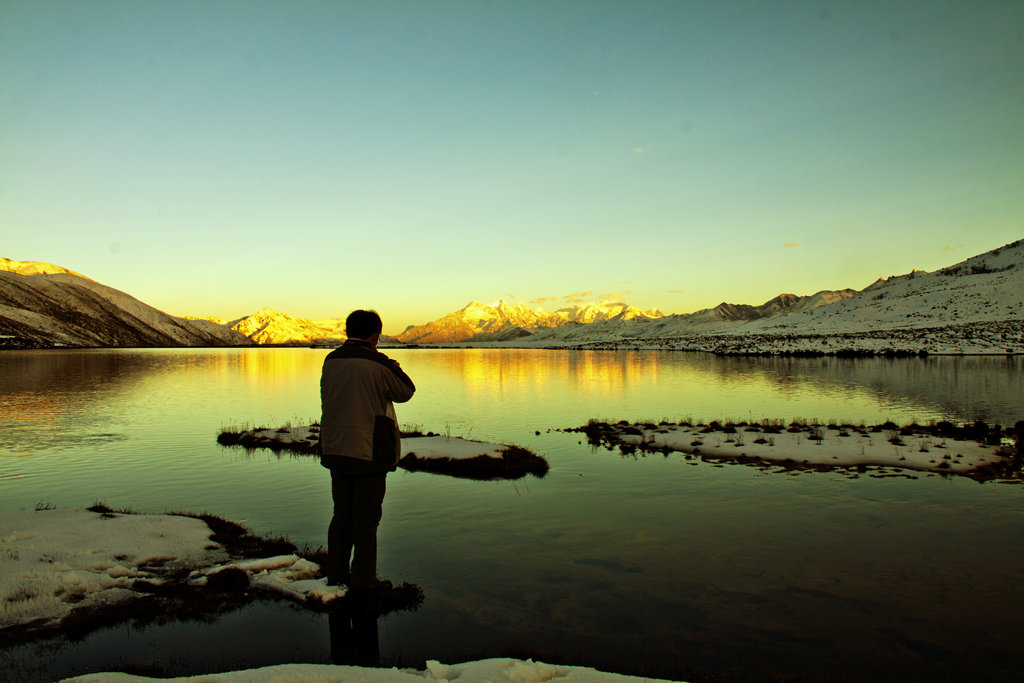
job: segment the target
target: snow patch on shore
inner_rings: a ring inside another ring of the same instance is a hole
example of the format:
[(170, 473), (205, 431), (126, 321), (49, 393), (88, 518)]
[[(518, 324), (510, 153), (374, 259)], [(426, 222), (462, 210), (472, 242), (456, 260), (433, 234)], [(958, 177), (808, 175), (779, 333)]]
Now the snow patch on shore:
[(220, 683), (269, 683), (298, 682), (337, 683), (358, 681), (362, 683), (410, 683), (428, 681), (458, 681), (462, 683), (502, 682), (539, 683), (555, 680), (567, 683), (621, 683), (641, 681), (656, 683), (666, 679), (653, 679), (602, 672), (589, 667), (551, 665), (541, 662), (503, 658), (495, 658), (450, 665), (429, 659), (424, 670), (303, 664), (283, 665), (193, 677), (158, 679), (121, 673), (99, 673), (64, 679), (64, 683), (138, 683), (157, 680), (173, 683), (193, 682), (199, 680)]
[(295, 555), (291, 554), (270, 557), (236, 561), (194, 571), (190, 577), (190, 582), (199, 585), (205, 584), (211, 576), (228, 569), (237, 569), (245, 572), (249, 578), (250, 584), (273, 591), (300, 602), (311, 602), (325, 604), (345, 596), (348, 590), (346, 586), (329, 586), (325, 577), (317, 578), (320, 571), (320, 565)]
[(150, 584), (160, 584), (172, 573), (218, 563), (229, 559), (226, 549), (210, 540), (211, 530), (202, 520), (182, 516), (97, 513), (81, 510), (5, 511), (0, 519), (0, 628), (33, 622), (56, 623), (76, 608), (101, 606), (143, 597), (144, 593), (132, 590), (133, 581), (143, 580)]
[(426, 436), (422, 437), (402, 437), (402, 457), (412, 454), (420, 458), (432, 459), (449, 458), (458, 460), (463, 459), (470, 459), (480, 456), (500, 458), (508, 446), (500, 444), (468, 440), (459, 437), (441, 436)]

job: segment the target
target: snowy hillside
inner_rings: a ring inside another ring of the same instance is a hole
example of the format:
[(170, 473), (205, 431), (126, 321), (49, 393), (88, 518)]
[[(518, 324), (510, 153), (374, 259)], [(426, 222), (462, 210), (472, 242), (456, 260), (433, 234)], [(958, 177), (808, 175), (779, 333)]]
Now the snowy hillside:
[(397, 336), (398, 341), (409, 343), (454, 343), (468, 341), (495, 341), (514, 340), (529, 335), (538, 330), (573, 325), (585, 325), (609, 321), (616, 323), (659, 318), (662, 314), (656, 310), (644, 311), (620, 302), (587, 303), (559, 309), (551, 314), (540, 308), (532, 309), (522, 303), (512, 306), (502, 300), (486, 305), (473, 301), (463, 308), (429, 323), (409, 327)]
[(776, 299), (751, 312), (729, 304), (687, 315), (669, 316), (634, 329), (616, 330), (598, 326), (543, 332), (526, 341), (532, 346), (595, 348), (659, 348), (729, 353), (1024, 353), (1024, 239), (930, 273), (918, 271), (877, 281), (861, 291), (820, 292), (780, 308)]
[(74, 275), (88, 280), (85, 276), (57, 265), (38, 261), (16, 261), (6, 258), (0, 258), (0, 271), (6, 271), (22, 275), (53, 274), (67, 274)]
[(141, 302), (127, 294), (60, 267), (39, 262), (25, 262), (2, 259), (0, 263), (0, 347), (97, 346), (158, 347), (248, 345), (250, 340), (223, 326), (171, 316)]
[(648, 320), (640, 319), (645, 325), (622, 326), (615, 321), (543, 331), (528, 340), (531, 345), (565, 344), (607, 342), (615, 340), (634, 340), (638, 341), (704, 334), (726, 330), (732, 330), (752, 321), (773, 318), (792, 312), (808, 310), (833, 303), (856, 295), (856, 290), (845, 289), (836, 291), (825, 290), (809, 296), (798, 296), (791, 294), (782, 294), (758, 306), (739, 304), (722, 303), (711, 309), (705, 309), (689, 314), (675, 314)]

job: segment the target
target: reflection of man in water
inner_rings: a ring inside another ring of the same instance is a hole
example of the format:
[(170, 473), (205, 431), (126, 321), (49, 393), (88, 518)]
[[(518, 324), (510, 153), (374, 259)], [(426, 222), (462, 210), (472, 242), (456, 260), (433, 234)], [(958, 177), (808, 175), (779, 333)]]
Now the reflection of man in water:
[(346, 319), (346, 342), (325, 357), (321, 379), (321, 463), (331, 471), (334, 513), (328, 532), (328, 585), (349, 585), (354, 594), (391, 585), (376, 578), (377, 528), (381, 517), (387, 472), (395, 470), (400, 456), (400, 438), (393, 402), (407, 402), (416, 390), (413, 382), (400, 368), (398, 363), (375, 349), (383, 327), (376, 311), (355, 310)]
[(336, 665), (351, 665), (369, 667), (378, 667), (380, 663), (379, 640), (377, 618), (374, 614), (363, 613), (351, 615), (342, 611), (332, 611), (329, 615), (330, 645), (332, 662)]

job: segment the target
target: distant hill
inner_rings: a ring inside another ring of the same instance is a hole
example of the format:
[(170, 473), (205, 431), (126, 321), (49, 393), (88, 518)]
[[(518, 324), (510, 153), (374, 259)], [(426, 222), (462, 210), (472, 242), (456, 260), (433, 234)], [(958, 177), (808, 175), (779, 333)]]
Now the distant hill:
[(420, 325), (410, 326), (395, 337), (398, 341), (406, 343), (447, 343), (513, 340), (528, 336), (540, 330), (570, 325), (585, 325), (598, 322), (613, 321), (619, 323), (638, 320), (649, 320), (661, 317), (661, 313), (656, 310), (644, 311), (620, 302), (589, 303), (562, 308), (550, 314), (540, 308), (532, 309), (524, 304), (510, 305), (501, 299), (486, 306), (474, 300), (463, 308), (434, 321)]
[(168, 315), (120, 291), (63, 268), (48, 263), (15, 261), (0, 258), (0, 347), (72, 346), (77, 347), (161, 347), (250, 345), (251, 341), (229, 328), (205, 321), (189, 320)]

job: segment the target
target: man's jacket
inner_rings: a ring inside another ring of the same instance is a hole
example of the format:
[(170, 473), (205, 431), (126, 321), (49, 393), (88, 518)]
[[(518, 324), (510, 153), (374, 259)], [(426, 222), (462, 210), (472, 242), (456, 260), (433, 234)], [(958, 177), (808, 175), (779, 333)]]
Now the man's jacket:
[(406, 402), (414, 395), (415, 387), (412, 381), (395, 362), (366, 342), (350, 339), (327, 355), (324, 361), (321, 379), (321, 464), (348, 474), (365, 474), (394, 471), (401, 454), (400, 437), (393, 402)]

